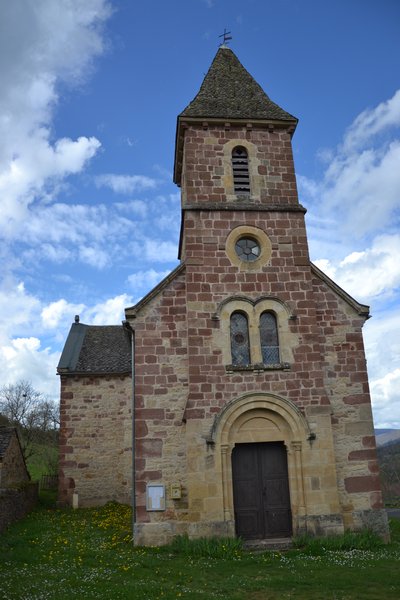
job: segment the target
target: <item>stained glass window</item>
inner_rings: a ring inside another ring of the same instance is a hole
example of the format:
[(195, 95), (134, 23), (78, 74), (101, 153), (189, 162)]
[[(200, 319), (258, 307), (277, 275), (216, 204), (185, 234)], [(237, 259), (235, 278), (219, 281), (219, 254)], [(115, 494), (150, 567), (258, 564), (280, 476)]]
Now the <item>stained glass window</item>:
[(260, 317), (260, 333), (261, 347), (263, 362), (266, 365), (279, 364), (279, 346), (276, 316), (271, 312), (263, 312)]
[(230, 323), (231, 348), (232, 360), (232, 365), (246, 365), (250, 364), (249, 334), (248, 327), (248, 321), (246, 315), (240, 312), (235, 312), (231, 314)]

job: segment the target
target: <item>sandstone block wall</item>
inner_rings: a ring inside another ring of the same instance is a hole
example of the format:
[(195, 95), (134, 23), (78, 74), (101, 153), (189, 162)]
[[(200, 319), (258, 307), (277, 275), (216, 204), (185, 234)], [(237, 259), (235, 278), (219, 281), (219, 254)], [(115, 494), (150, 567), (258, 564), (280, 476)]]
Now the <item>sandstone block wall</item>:
[(200, 206), (206, 203), (216, 203), (220, 205), (230, 201), (237, 201), (237, 196), (234, 192), (231, 165), (231, 156), (233, 148), (240, 145), (245, 147), (248, 153), (251, 170), (250, 174), (251, 202), (255, 204), (284, 205), (297, 205), (297, 191), (290, 135), (287, 130), (270, 130), (251, 127), (242, 127), (229, 124), (225, 126), (210, 126), (205, 129), (189, 125), (185, 131), (184, 154), (183, 161), (182, 200), (184, 206), (196, 204)]
[(17, 520), (21, 519), (35, 507), (38, 499), (38, 483), (28, 482), (16, 488), (0, 489), (0, 534), (10, 525)]
[[(174, 520), (178, 521), (187, 519), (187, 511), (186, 464), (187, 460), (184, 415), (187, 398), (188, 375), (187, 370), (187, 338), (185, 272), (177, 275), (162, 292), (149, 302), (134, 316), (127, 315), (135, 332), (135, 363), (136, 375), (135, 379), (136, 411), (136, 476), (137, 512), (138, 520), (142, 522)], [(167, 485), (166, 512), (147, 512), (146, 507), (146, 483), (161, 483)], [(169, 487), (172, 483), (183, 485), (183, 497), (178, 501), (173, 500), (169, 493)]]
[(323, 340), (325, 382), (332, 408), (332, 426), (335, 441), (339, 488), (342, 508), (345, 514), (346, 524), (351, 528), (354, 524), (354, 511), (363, 511), (373, 509), (379, 509), (383, 507), (375, 440), (367, 371), (362, 333), (364, 318), (354, 313), (344, 301), (333, 293), (321, 281), (315, 280), (315, 292)]
[(124, 503), (130, 503), (131, 497), (132, 434), (131, 421), (131, 378), (124, 376), (109, 376), (85, 377), (61, 376), (61, 405), (59, 492), (59, 504), (72, 504), (72, 494), (78, 494), (79, 505), (84, 506), (98, 505), (113, 500)]

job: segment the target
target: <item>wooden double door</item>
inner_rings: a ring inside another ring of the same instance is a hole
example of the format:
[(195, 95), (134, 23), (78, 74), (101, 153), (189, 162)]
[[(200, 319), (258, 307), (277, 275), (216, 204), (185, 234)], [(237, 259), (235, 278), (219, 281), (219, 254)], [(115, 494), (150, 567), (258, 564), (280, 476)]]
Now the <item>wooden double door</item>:
[(267, 442), (265, 443), (248, 443), (238, 444), (233, 448), (232, 457), (233, 490), (236, 530), (237, 535), (245, 539), (261, 539), (279, 537), (289, 537), (292, 532), (292, 525), (288, 479), (287, 452), (283, 442)]

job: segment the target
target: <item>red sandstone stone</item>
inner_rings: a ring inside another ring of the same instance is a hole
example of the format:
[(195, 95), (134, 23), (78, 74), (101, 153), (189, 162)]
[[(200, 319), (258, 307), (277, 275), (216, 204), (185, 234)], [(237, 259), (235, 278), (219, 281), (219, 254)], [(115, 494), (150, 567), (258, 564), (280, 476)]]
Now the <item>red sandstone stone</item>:
[(380, 491), (380, 480), (378, 476), (374, 475), (368, 475), (362, 476), (349, 477), (345, 479), (345, 488), (348, 493), (359, 493), (373, 491)]

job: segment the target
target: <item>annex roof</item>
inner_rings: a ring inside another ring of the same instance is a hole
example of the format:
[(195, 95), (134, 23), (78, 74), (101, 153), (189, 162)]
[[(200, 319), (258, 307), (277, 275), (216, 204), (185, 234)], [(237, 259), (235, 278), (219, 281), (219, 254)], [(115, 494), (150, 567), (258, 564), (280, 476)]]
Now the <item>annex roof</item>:
[(94, 326), (75, 322), (72, 325), (63, 350), (57, 369), (59, 374), (122, 374), (131, 372), (131, 346), (130, 335), (122, 325), (102, 326)]

